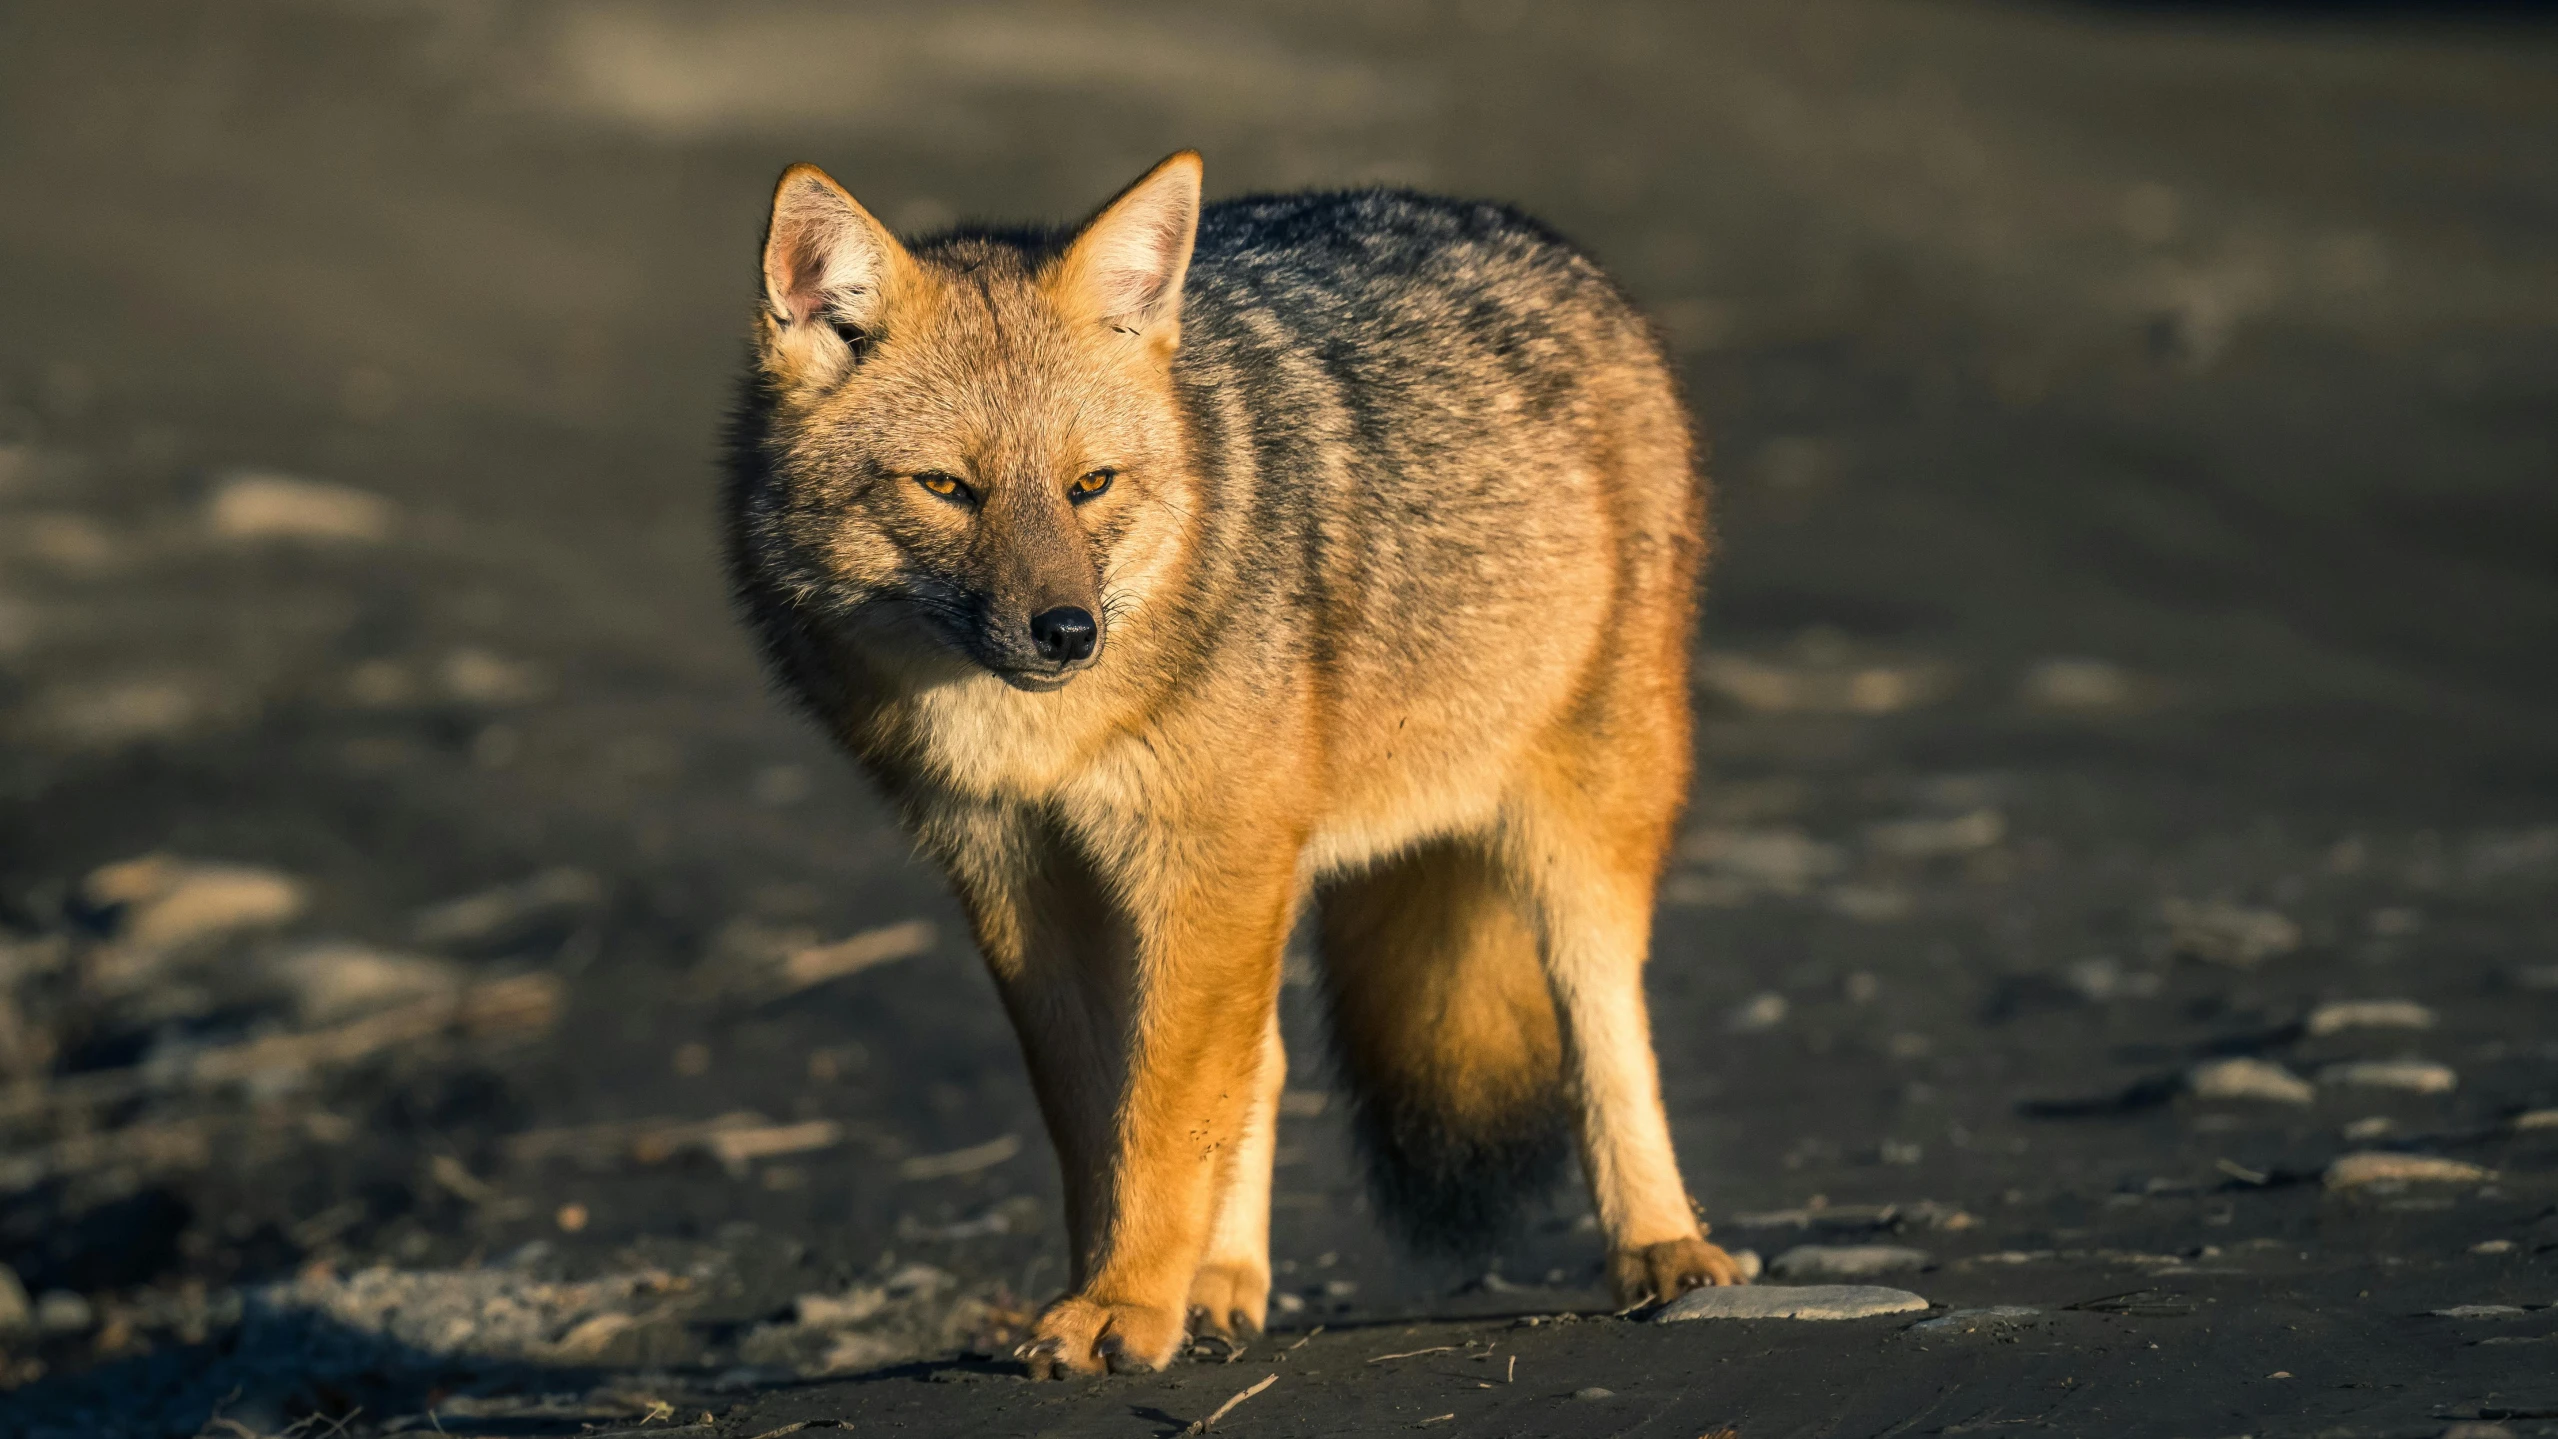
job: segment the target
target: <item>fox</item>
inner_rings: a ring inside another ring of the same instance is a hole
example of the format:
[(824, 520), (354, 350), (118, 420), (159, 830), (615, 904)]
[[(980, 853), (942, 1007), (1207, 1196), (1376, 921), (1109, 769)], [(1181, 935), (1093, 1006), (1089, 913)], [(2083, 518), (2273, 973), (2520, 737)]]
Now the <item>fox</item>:
[(921, 853), (945, 872), (1019, 1041), (1059, 1167), (1070, 1273), (1017, 1354), (1036, 1379), (1160, 1369), (1195, 1339), (1247, 1342), (1268, 1320), (1270, 1189), (1286, 1055), (1277, 1018), (1287, 945), (1309, 916), (1329, 1034), (1378, 1212), (1423, 1249), (1480, 1249), (1579, 1153), (1619, 1303), (1634, 1308), (1744, 1279), (1685, 1188), (1663, 1106), (1643, 986), (1656, 888), (1692, 773), (1687, 667), (1709, 527), (1698, 440), (1655, 331), (1594, 260), (1518, 209), (1383, 188), (1204, 201), (1201, 156), (1180, 151), (1072, 227), (968, 225), (901, 240), (817, 166), (791, 166), (772, 193), (747, 365), (728, 435), (723, 501), (734, 597), (778, 687), (867, 773)]

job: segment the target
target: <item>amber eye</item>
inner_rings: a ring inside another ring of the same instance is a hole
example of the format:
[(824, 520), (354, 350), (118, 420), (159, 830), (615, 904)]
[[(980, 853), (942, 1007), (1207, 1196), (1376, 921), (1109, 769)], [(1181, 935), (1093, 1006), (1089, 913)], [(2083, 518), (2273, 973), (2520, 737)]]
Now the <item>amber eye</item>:
[(1106, 467), (1088, 473), (1078, 478), (1069, 487), (1070, 500), (1079, 503), (1096, 497), (1108, 490), (1117, 472)]
[(973, 492), (965, 482), (950, 474), (939, 472), (920, 472), (913, 477), (918, 484), (932, 494), (943, 498), (962, 501), (973, 499)]

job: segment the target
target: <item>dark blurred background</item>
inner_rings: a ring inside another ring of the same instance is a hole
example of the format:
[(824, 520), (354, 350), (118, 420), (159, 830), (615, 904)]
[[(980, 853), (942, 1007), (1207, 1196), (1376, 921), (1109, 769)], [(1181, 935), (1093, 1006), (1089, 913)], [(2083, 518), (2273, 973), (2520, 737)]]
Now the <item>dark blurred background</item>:
[[(25, 1414), (90, 1414), (105, 1394), (184, 1426), (233, 1388), (251, 1426), (355, 1402), (311, 1388), (315, 1338), (400, 1362), (587, 1365), (573, 1389), (637, 1364), (756, 1378), (837, 1373), (1000, 1340), (1062, 1275), (1049, 1160), (1007, 1032), (942, 893), (845, 766), (766, 694), (715, 568), (712, 454), (741, 349), (767, 187), (786, 162), (818, 161), (894, 227), (1080, 214), (1174, 147), (1204, 151), (1210, 194), (1383, 183), (1515, 201), (1588, 246), (1663, 324), (1712, 447), (1722, 538), (1707, 590), (1697, 826), (1668, 885), (1655, 987), (1665, 1069), (1692, 1185), (1715, 1213), (1922, 1200), (2020, 1216), (2210, 1164), (2246, 1134), (2257, 1164), (2316, 1165), (2351, 1121), (2370, 1135), (2485, 1123), (2558, 1097), (2547, 1031), (2558, 988), (2558, 359), (2558, 35), (2536, 7), (2107, 5), (1819, 0), (1787, 4), (917, 4), (244, 2), (0, 7), (0, 1261), (0, 1337)], [(1597, 1256), (1571, 1195), (1483, 1281), (1393, 1259), (1365, 1222), (1303, 989), (1290, 990), (1294, 1079), (1276, 1237), (1292, 1322), (1586, 1300)], [(2464, 1078), (2456, 1098), (2388, 1096), (2236, 1130), (2167, 1111), (2083, 1138), (2019, 1111), (2033, 1094), (2107, 1094), (2341, 994), (2423, 998)], [(392, 1383), (367, 1423), (425, 1402)]]

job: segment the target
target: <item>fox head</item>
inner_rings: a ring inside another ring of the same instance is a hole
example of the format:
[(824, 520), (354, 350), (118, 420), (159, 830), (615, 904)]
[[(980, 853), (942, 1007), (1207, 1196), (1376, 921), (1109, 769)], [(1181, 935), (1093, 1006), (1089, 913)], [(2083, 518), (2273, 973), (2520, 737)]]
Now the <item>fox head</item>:
[(1200, 210), (1200, 159), (1185, 151), (1163, 161), (1069, 235), (961, 232), (908, 247), (816, 166), (796, 165), (779, 179), (762, 254), (762, 299), (755, 328), (761, 484), (744, 520), (791, 603), (837, 617), (874, 643), (949, 655), (1024, 689), (1053, 689), (1104, 658), (1113, 620), (1126, 614), (1187, 532), (1187, 450), (1170, 371), (1180, 336), (1180, 300)]

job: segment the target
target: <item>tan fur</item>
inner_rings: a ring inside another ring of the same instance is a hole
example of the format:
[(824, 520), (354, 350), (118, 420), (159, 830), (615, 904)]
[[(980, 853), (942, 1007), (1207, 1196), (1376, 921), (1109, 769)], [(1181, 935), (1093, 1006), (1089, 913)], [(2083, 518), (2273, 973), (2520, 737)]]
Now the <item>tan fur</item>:
[[(1320, 902), (1345, 1040), (1464, 1117), (1561, 1088), (1572, 1111), (1621, 1300), (1660, 1298), (1738, 1274), (1697, 1223), (1669, 1145), (1641, 992), (1653, 893), (1689, 766), (1685, 652), (1703, 523), (1685, 419), (1647, 336), (1612, 300), (1556, 315), (1558, 363), (1577, 367), (1567, 403), (1530, 421), (1533, 396), (1452, 391), (1441, 403), (1472, 448), (1440, 461), (1451, 507), (1499, 504), (1496, 548), (1465, 527), (1325, 536), (1331, 515), (1309, 517), (1325, 609), (1307, 613), (1288, 569), (1210, 533), (1233, 484), (1351, 485), (1352, 450), (1313, 448), (1302, 473), (1260, 477), (1237, 451), (1212, 483), (1196, 434), (1242, 414), (1243, 394), (1176, 382), (1176, 365), (1202, 315), (1182, 308), (1198, 182), (1197, 157), (1177, 156), (1134, 185), (1052, 258), (960, 264), (902, 247), (817, 171), (794, 168), (777, 192), (758, 351), (771, 414), (755, 443), (773, 478), (743, 528), (742, 583), (786, 677), (900, 803), (919, 842), (951, 875), (1022, 1042), (1064, 1176), (1073, 1273), (1025, 1353), (1040, 1374), (1157, 1366), (1173, 1356), (1186, 1327), (1243, 1334), (1265, 1321), (1271, 1145), (1285, 1063), (1275, 1020), (1282, 947), (1302, 904)], [(935, 583), (964, 594), (992, 632), (1041, 604), (1079, 602), (1105, 618), (1100, 652), (1081, 669), (1035, 673), (928, 607)], [(961, 510), (912, 482), (926, 471), (966, 478), (975, 507)], [(1118, 476), (1100, 498), (1070, 506), (1063, 486), (1102, 465)]]

